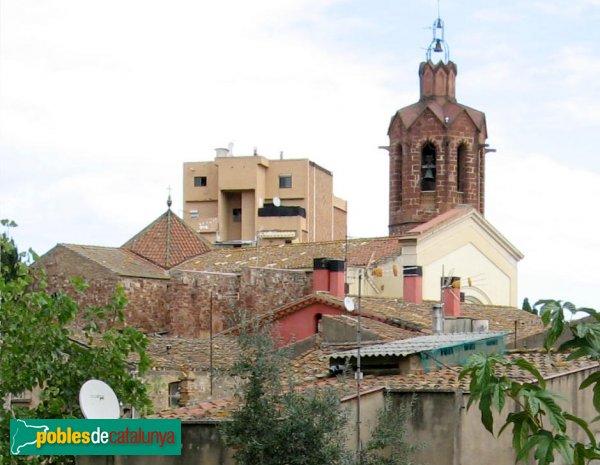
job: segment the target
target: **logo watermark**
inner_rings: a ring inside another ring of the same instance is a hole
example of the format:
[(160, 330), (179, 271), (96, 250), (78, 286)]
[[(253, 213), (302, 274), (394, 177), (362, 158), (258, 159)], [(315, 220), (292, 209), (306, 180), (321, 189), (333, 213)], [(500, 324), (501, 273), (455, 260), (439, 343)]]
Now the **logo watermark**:
[(181, 421), (170, 419), (119, 419), (115, 420), (69, 419), (11, 419), (10, 424), (10, 451), (12, 455), (181, 455)]

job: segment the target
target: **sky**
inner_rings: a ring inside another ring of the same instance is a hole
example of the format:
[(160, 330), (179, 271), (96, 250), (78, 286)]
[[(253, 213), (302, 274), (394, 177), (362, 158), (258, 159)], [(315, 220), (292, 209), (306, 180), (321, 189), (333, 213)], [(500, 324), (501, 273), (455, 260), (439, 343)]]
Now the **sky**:
[[(10, 218), (20, 225), (10, 231), (21, 249), (32, 248), (41, 255), (58, 243), (119, 246), (165, 211), (170, 186), (174, 211), (182, 216), (182, 162), (213, 160), (216, 148), (233, 143), (234, 155), (251, 155), (254, 148), (268, 158), (309, 158), (334, 173), (334, 191), (349, 202), (348, 230), (351, 237), (387, 236), (388, 212), (388, 155), (377, 147), (388, 144), (387, 128), (395, 111), (418, 100), (418, 68), (432, 37), (431, 26), (438, 13), (438, 1), (332, 0), (223, 0), (216, 2), (189, 0), (4, 0), (0, 2), (0, 218)], [(563, 0), (529, 1), (441, 0), (439, 7), (452, 60), (458, 65), (457, 100), (486, 113), (489, 145), (497, 150), (487, 157), (485, 217), (526, 256), (519, 264), (519, 299), (556, 298), (600, 309), (600, 157), (598, 143), (600, 136), (600, 0)]]

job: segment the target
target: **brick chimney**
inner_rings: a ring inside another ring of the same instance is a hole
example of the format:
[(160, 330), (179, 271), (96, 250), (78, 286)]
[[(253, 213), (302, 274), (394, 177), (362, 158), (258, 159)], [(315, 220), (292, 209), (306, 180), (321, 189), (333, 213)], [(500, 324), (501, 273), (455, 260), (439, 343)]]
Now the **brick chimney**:
[(314, 258), (313, 261), (313, 283), (312, 288), (313, 292), (322, 291), (329, 291), (329, 279), (328, 258)]
[(443, 277), (441, 282), (442, 290), (442, 301), (444, 305), (444, 315), (447, 317), (459, 317), (461, 312), (460, 277)]
[(333, 296), (340, 297), (344, 297), (345, 293), (345, 264), (344, 260), (332, 259), (328, 259), (329, 281), (329, 291)]
[(417, 304), (423, 303), (422, 294), (422, 266), (403, 266), (403, 297), (405, 301)]

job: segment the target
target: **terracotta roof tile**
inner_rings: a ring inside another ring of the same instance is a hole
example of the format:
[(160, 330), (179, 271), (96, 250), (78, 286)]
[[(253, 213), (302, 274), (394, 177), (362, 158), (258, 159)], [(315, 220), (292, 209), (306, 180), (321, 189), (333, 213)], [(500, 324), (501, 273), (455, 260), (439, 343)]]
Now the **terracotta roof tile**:
[[(361, 330), (365, 333), (369, 334), (373, 337), (377, 337), (380, 341), (384, 342), (393, 341), (416, 337), (421, 333), (418, 331), (410, 330), (377, 320), (369, 317), (361, 318)], [(329, 315), (324, 315), (323, 318), (331, 318), (339, 323), (347, 325), (353, 328), (357, 326), (357, 319), (355, 316), (347, 315), (339, 315), (335, 316)]]
[(93, 261), (119, 275), (124, 276), (163, 279), (169, 279), (168, 275), (164, 270), (145, 259), (135, 254), (120, 248), (94, 246), (71, 244), (59, 244), (58, 247), (64, 247), (88, 259)]
[[(427, 110), (431, 111), (442, 123), (451, 125), (464, 111), (473, 122), (476, 127), (480, 130), (485, 127), (485, 114), (482, 112), (461, 104), (446, 100), (441, 102), (436, 99), (429, 99), (417, 102), (401, 109), (397, 111), (396, 115), (400, 117), (403, 124), (406, 128), (411, 127), (414, 122)], [(444, 118), (449, 117), (448, 123), (445, 123)]]
[[(461, 367), (447, 367), (429, 372), (389, 375), (365, 375), (361, 382), (361, 394), (383, 388), (392, 391), (425, 392), (431, 391), (452, 392), (460, 391), (469, 393), (469, 379), (458, 380)], [(355, 395), (357, 387), (353, 376), (342, 376), (334, 377), (328, 376), (329, 356), (333, 349), (315, 349), (292, 361), (290, 365), (294, 378), (298, 382), (297, 389), (302, 390), (332, 388), (341, 399)], [(590, 369), (597, 369), (600, 364), (589, 359), (567, 360), (567, 354), (547, 354), (535, 351), (509, 354), (509, 358), (523, 358), (535, 365), (545, 379), (566, 375), (570, 373)], [(155, 416), (162, 418), (179, 418), (185, 421), (218, 421), (228, 418), (239, 405), (239, 398), (227, 398), (161, 412)], [(518, 381), (535, 381), (532, 376), (517, 367), (512, 367), (508, 375)]]
[(407, 234), (416, 233), (422, 233), (429, 230), (434, 228), (442, 224), (455, 218), (461, 217), (475, 210), (472, 206), (465, 205), (463, 206), (458, 206), (438, 215), (432, 219), (409, 230)]
[[(462, 303), (461, 308), (461, 317), (475, 319), (489, 320), (489, 331), (509, 331), (508, 343), (514, 342), (515, 326), (517, 331), (517, 340), (545, 331), (541, 319), (537, 316), (516, 308), (501, 306), (481, 305)], [(365, 314), (378, 317), (400, 325), (405, 324), (407, 329), (420, 329), (423, 333), (430, 334), (432, 323), (432, 306), (434, 302), (426, 302), (422, 304), (415, 304), (396, 299), (391, 299), (367, 297), (362, 297), (361, 306)]]
[(211, 248), (207, 241), (190, 228), (176, 215), (169, 209), (152, 223), (124, 244), (122, 247), (149, 260), (165, 269), (169, 269), (192, 257), (208, 252)]
[(372, 258), (374, 262), (392, 258), (401, 254), (401, 245), (398, 237), (381, 238), (355, 239), (347, 241), (343, 240), (322, 242), (287, 244), (252, 247), (217, 249), (189, 260), (177, 266), (178, 269), (224, 272), (238, 272), (244, 267), (252, 266), (285, 269), (313, 269), (313, 259), (322, 257), (336, 259), (344, 259), (347, 254), (349, 266), (366, 266)]

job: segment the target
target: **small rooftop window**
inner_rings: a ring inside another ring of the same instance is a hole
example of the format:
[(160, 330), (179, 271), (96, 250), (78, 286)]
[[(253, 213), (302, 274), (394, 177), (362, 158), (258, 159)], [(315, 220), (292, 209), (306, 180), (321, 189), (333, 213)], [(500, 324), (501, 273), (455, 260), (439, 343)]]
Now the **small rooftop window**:
[(205, 176), (197, 176), (195, 177), (194, 178), (194, 187), (203, 187), (207, 186), (207, 177)]

